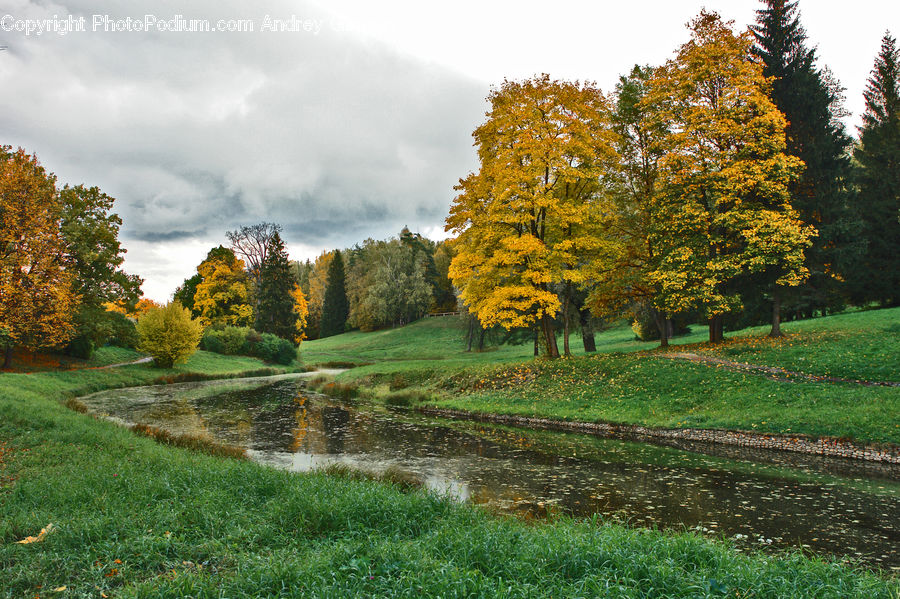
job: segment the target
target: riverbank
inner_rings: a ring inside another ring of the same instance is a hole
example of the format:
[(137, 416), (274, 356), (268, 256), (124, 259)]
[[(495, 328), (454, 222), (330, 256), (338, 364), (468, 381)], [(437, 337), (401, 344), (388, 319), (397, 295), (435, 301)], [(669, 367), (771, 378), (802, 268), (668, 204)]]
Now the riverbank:
[(504, 424), (535, 429), (579, 432), (604, 436), (645, 440), (677, 439), (686, 441), (727, 445), (746, 448), (794, 452), (813, 455), (861, 460), (880, 463), (900, 465), (900, 447), (863, 445), (840, 439), (826, 438), (813, 439), (805, 436), (789, 435), (778, 435), (743, 431), (675, 428), (652, 428), (643, 426), (598, 422), (579, 422), (513, 415), (495, 414), (423, 406), (417, 409), (427, 415), (447, 418)]
[[(128, 430), (64, 408), (61, 401), (76, 394), (179, 376), (233, 376), (248, 368), (245, 359), (201, 355), (205, 362), (162, 374), (145, 365), (93, 371), (0, 376), (0, 508), (4, 515), (0, 525), (0, 596), (216, 597), (221, 596), (440, 596), (543, 597), (556, 596), (685, 597), (733, 595), (763, 597), (896, 597), (900, 582), (882, 576), (794, 554), (778, 557), (741, 554), (726, 546), (689, 534), (667, 534), (593, 522), (557, 521), (541, 526), (493, 516), (422, 492), (403, 493), (396, 487), (317, 474), (298, 475), (239, 460), (222, 459), (159, 445)], [(38, 542), (18, 544), (29, 536), (40, 537)]]
[[(900, 373), (900, 308), (839, 315), (785, 325), (786, 338), (771, 340), (760, 327), (734, 333), (724, 344), (712, 346), (697, 341), (698, 331), (676, 341), (668, 354), (635, 341), (630, 331), (621, 326), (604, 332), (597, 337), (598, 353), (551, 361), (531, 357), (529, 347), (506, 346), (484, 353), (465, 352), (460, 333), (449, 319), (430, 319), (399, 329), (374, 333), (374, 338), (355, 333), (304, 344), (304, 358), (309, 362), (339, 356), (346, 361), (369, 362), (338, 377), (335, 382), (379, 401), (486, 415), (629, 427), (642, 427), (652, 430), (683, 430), (683, 435), (705, 435), (711, 440), (731, 438), (740, 443), (765, 443), (772, 447), (809, 439), (815, 450), (853, 457), (878, 457), (883, 449), (893, 456), (900, 445), (900, 387), (828, 380), (837, 378), (876, 382), (899, 382)], [(686, 351), (711, 358), (707, 361), (673, 359), (669, 354)], [(769, 369), (780, 369), (805, 376), (776, 376)], [(730, 368), (727, 362), (736, 362), (761, 368)], [(375, 361), (378, 344), (383, 348), (380, 361)], [(432, 354), (442, 348), (444, 358)], [(731, 431), (726, 435), (707, 431)]]

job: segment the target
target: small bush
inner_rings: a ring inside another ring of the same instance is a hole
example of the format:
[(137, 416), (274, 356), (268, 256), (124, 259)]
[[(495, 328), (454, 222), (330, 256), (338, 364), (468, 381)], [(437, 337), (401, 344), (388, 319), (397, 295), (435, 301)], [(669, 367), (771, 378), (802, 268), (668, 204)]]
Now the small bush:
[(85, 359), (89, 359), (92, 355), (95, 349), (95, 346), (91, 338), (85, 335), (80, 335), (71, 340), (65, 350), (65, 354), (78, 358)]
[(249, 349), (249, 345), (247, 341), (251, 329), (247, 327), (242, 327), (224, 326), (226, 327), (216, 328), (210, 327), (205, 331), (201, 342), (201, 346), (204, 350), (227, 355), (234, 355), (247, 354)]
[(206, 351), (228, 355), (245, 355), (257, 357), (267, 362), (288, 365), (295, 361), (297, 357), (297, 348), (292, 342), (268, 333), (260, 333), (248, 327), (218, 326), (208, 327), (203, 335), (201, 346)]
[(410, 385), (403, 375), (399, 374), (394, 374), (390, 382), (389, 387), (391, 391), (399, 390), (404, 389)]
[(430, 400), (430, 396), (424, 390), (418, 389), (410, 388), (389, 393), (384, 399), (385, 404), (397, 407), (407, 407)]
[(87, 413), (88, 409), (86, 405), (78, 399), (74, 398), (69, 398), (63, 403), (66, 407), (76, 412), (81, 413)]
[(255, 345), (255, 355), (267, 362), (283, 364), (290, 364), (296, 359), (297, 353), (296, 347), (291, 342), (268, 333), (262, 333), (260, 342)]
[(111, 335), (107, 341), (109, 345), (131, 349), (136, 349), (139, 344), (139, 338), (134, 321), (122, 314), (115, 312), (107, 312), (107, 317), (110, 327)]
[(139, 319), (136, 327), (140, 340), (139, 349), (153, 356), (156, 367), (168, 368), (185, 361), (196, 351), (202, 334), (202, 324), (191, 318), (191, 314), (177, 302), (171, 302), (162, 308), (152, 308)]
[(224, 354), (224, 344), (217, 331), (210, 329), (207, 330), (203, 335), (200, 345), (201, 349), (206, 351), (220, 354)]
[(335, 382), (329, 382), (320, 388), (320, 392), (327, 395), (343, 399), (352, 399), (358, 395), (358, 388), (354, 385)]

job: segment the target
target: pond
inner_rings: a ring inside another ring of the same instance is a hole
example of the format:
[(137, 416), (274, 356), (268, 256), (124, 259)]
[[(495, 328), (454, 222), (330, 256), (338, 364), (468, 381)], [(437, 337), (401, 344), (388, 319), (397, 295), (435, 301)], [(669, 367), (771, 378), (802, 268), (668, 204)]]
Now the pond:
[(337, 463), (375, 472), (393, 468), (421, 481), (429, 489), (494, 509), (534, 517), (559, 512), (582, 516), (598, 514), (635, 525), (677, 529), (695, 529), (708, 535), (731, 538), (739, 548), (796, 548), (857, 559), (871, 566), (900, 571), (900, 467), (803, 455), (711, 445), (664, 446), (620, 438), (605, 438), (587, 434), (530, 430), (429, 417), (409, 411), (335, 400), (306, 391), (300, 378), (289, 376), (144, 387), (103, 392), (81, 398), (90, 410), (125, 422), (155, 425), (175, 433), (205, 434), (221, 442), (243, 446), (256, 461), (291, 470), (306, 471)]

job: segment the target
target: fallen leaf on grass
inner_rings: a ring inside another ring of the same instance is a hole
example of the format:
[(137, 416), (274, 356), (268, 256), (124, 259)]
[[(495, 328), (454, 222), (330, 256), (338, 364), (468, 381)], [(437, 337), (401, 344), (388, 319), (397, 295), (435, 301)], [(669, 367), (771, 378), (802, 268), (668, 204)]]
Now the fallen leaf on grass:
[(41, 530), (37, 536), (29, 536), (24, 539), (17, 541), (17, 544), (29, 544), (43, 541), (47, 534), (52, 531), (53, 527), (52, 523), (51, 523)]
[(63, 586), (58, 587), (52, 590), (55, 592), (62, 592), (66, 590), (67, 590), (67, 586), (63, 585), (65, 586)]

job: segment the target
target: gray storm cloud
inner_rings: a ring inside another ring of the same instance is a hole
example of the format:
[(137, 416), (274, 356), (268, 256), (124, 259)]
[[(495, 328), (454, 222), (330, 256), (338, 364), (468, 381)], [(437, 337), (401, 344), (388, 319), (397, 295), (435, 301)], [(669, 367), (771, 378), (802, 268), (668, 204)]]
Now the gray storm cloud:
[[(96, 185), (117, 199), (116, 209), (124, 220), (123, 239), (164, 245), (177, 240), (209, 240), (212, 244), (223, 243), (225, 230), (264, 220), (282, 223), (289, 241), (311, 247), (344, 246), (368, 236), (385, 237), (405, 226), (424, 227), (439, 225), (453, 196), (452, 185), (476, 165), (470, 132), (483, 118), (485, 85), (458, 73), (405, 56), (384, 45), (338, 31), (321, 10), (296, 2), (239, 3), (81, 2), (40, 3), (3, 0), (0, 14), (20, 19), (47, 19), (85, 16), (87, 31), (36, 35), (0, 31), (0, 42), (9, 48), (0, 54), (0, 143), (20, 145), (33, 152), (64, 182)], [(160, 18), (252, 19), (255, 32), (91, 31), (93, 15), (97, 14), (119, 19), (154, 15)], [(288, 19), (293, 15), (322, 22), (321, 32), (259, 32), (265, 16)], [(159, 261), (172, 260), (175, 285), (187, 274), (181, 258), (156, 247), (153, 272), (165, 271)], [(128, 260), (132, 267), (146, 262), (145, 243), (135, 243)]]

